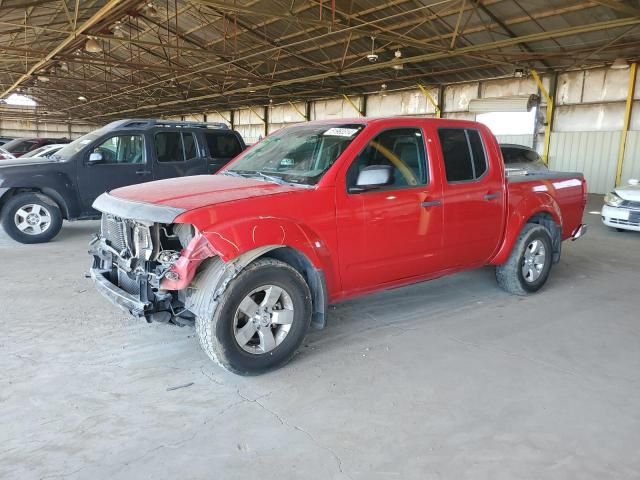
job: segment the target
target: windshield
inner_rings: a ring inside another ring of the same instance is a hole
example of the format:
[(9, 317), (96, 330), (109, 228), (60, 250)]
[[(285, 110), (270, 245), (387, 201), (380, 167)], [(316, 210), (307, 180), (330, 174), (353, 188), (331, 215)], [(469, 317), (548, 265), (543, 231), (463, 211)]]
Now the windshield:
[(364, 124), (304, 124), (282, 129), (266, 138), (237, 159), (231, 166), (222, 173), (261, 178), (271, 181), (308, 185), (315, 185), (325, 173), (334, 163), (365, 126)]
[(521, 148), (508, 146), (501, 146), (501, 149), (505, 165), (515, 164), (536, 163), (541, 161), (538, 155), (535, 151), (523, 147)]
[(94, 141), (103, 134), (106, 127), (94, 131), (80, 137), (62, 148), (56, 153), (50, 156), (57, 160), (69, 160), (74, 155), (83, 149), (87, 145)]
[(29, 152), (25, 154), (22, 158), (28, 158), (40, 156), (44, 153), (53, 149), (49, 146), (43, 146)]
[(15, 139), (3, 145), (3, 148), (12, 153), (17, 154), (28, 152), (33, 146), (37, 144), (37, 141), (33, 140)]

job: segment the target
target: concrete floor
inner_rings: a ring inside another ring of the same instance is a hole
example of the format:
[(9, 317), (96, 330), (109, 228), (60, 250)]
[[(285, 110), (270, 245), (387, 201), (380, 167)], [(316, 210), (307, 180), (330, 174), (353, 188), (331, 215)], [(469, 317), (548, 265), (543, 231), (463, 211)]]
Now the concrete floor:
[[(16, 245), (0, 233), (0, 305), (2, 309), (0, 417), (0, 479), (203, 479), (415, 479), (591, 479), (640, 477), (640, 281), (640, 234), (614, 232), (603, 227), (597, 215), (584, 215), (592, 227), (586, 238), (565, 244), (562, 261), (553, 269), (550, 281), (540, 294), (522, 299), (499, 291), (489, 268), (347, 302), (332, 309), (327, 330), (311, 333), (293, 362), (277, 372), (255, 378), (243, 378), (224, 372), (205, 357), (191, 329), (136, 322), (127, 318), (97, 294), (83, 275), (89, 263), (85, 244), (98, 222), (69, 223), (53, 243), (34, 246)], [(588, 210), (597, 210), (602, 199), (593, 197)], [(192, 383), (190, 387), (167, 391), (168, 387)]]

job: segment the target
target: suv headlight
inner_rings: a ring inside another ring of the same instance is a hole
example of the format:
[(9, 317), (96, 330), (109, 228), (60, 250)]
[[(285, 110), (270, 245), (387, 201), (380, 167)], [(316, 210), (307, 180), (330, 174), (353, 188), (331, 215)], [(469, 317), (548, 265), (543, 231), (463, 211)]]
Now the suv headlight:
[(604, 200), (605, 204), (609, 205), (610, 206), (617, 207), (621, 205), (624, 200), (620, 197), (614, 192), (610, 192), (605, 195)]

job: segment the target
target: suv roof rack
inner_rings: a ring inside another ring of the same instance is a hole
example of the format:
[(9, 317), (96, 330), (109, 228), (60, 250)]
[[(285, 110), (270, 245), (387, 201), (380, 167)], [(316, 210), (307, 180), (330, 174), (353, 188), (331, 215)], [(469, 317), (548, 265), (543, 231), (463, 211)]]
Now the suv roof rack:
[(222, 122), (207, 122), (185, 121), (160, 120), (158, 119), (130, 119), (122, 121), (121, 128), (139, 128), (143, 129), (155, 127), (178, 128), (192, 128), (215, 129), (229, 129), (228, 125)]

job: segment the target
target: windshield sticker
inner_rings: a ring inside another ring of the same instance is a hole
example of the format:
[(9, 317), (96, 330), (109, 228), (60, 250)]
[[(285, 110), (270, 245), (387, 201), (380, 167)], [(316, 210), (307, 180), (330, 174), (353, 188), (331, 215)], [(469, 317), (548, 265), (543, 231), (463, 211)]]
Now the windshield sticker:
[(350, 137), (357, 133), (360, 129), (346, 128), (341, 128), (335, 127), (331, 128), (323, 133), (324, 136), (331, 136)]

